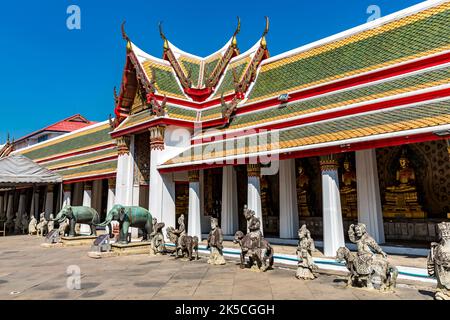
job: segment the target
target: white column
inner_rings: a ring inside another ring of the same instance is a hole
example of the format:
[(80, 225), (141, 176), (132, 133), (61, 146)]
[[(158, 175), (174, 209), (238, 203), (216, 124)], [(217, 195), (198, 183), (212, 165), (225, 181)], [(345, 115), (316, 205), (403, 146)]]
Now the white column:
[(49, 219), (50, 215), (51, 214), (53, 214), (55, 217), (54, 212), (53, 204), (54, 200), (54, 192), (53, 194), (54, 189), (54, 185), (48, 185), (47, 187), (47, 191), (45, 201), (45, 215), (46, 219)]
[(296, 184), (296, 180), (295, 159), (289, 159), (280, 161), (279, 180), (280, 192), (279, 190), (280, 214), (280, 238), (292, 239), (298, 237), (299, 220), (298, 215)]
[(201, 236), (201, 219), (200, 196), (200, 192), (199, 171), (190, 171), (189, 174), (189, 198), (188, 221), (188, 234), (192, 236), (197, 236), (201, 242), (202, 237)]
[(1, 193), (0, 196), (0, 221), (4, 221), (6, 217), (5, 218), (4, 203), (5, 193)]
[(376, 153), (375, 149), (356, 151), (355, 155), (356, 161), (357, 196), (358, 217), (358, 221), (365, 224), (367, 228), (367, 232), (379, 243), (384, 243), (385, 241), (383, 219), (381, 201), (377, 168)]
[(322, 157), (320, 164), (321, 165), (322, 179), (323, 216), (323, 223), (324, 255), (330, 257), (335, 256), (336, 252), (339, 247), (345, 246), (340, 197), (338, 173), (338, 165), (336, 160), (331, 156), (326, 157)]
[(134, 166), (133, 154), (134, 148), (133, 143), (134, 137), (129, 137), (125, 136), (117, 139), (118, 151), (117, 176), (116, 174), (116, 191), (115, 204), (119, 204), (127, 206), (131, 206), (132, 204), (133, 172)]
[[(90, 207), (92, 207), (92, 182), (85, 182), (84, 184), (83, 197), (83, 206)], [(86, 224), (80, 224), (80, 233), (83, 234), (90, 234), (91, 232), (90, 226)]]
[(248, 209), (255, 211), (255, 216), (260, 219), (261, 224), (260, 225), (261, 232), (263, 232), (263, 224), (264, 226), (262, 215), (261, 193), (260, 188), (260, 166), (257, 164), (248, 164), (247, 169), (248, 180), (247, 205)]
[(237, 183), (236, 172), (232, 166), (223, 167), (222, 194), (221, 226), (222, 230), (225, 235), (233, 235), (238, 229), (238, 214), (237, 191)]
[(116, 184), (116, 179), (108, 179), (108, 189), (107, 208), (107, 213), (111, 210), (114, 205), (116, 194), (115, 196), (116, 190), (115, 192)]
[(64, 184), (63, 187), (63, 202), (62, 207), (69, 206), (71, 205), (71, 185), (69, 184)]
[(150, 175), (149, 198), (149, 210), (153, 216), (160, 222), (164, 222), (168, 226), (175, 226), (174, 224), (170, 225), (168, 223), (170, 222), (163, 220), (163, 209), (162, 205), (163, 201), (163, 176), (158, 172), (157, 166), (162, 162), (161, 157), (162, 159), (164, 150), (160, 148), (160, 145), (151, 144), (150, 159)]

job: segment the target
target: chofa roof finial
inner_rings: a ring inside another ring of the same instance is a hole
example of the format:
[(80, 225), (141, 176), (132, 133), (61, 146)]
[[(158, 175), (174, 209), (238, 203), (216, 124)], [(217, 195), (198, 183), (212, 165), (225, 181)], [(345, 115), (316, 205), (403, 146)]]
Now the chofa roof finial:
[(126, 21), (124, 20), (121, 25), (122, 38), (127, 41), (127, 50), (130, 51), (131, 49), (131, 43), (130, 39), (126, 33), (125, 29), (125, 25)]
[(165, 50), (169, 48), (168, 43), (168, 41), (163, 31), (162, 24), (164, 22), (160, 21), (159, 24), (159, 30), (161, 38), (164, 42), (164, 46), (163, 44)]
[(265, 37), (267, 34), (269, 30), (269, 20), (268, 16), (265, 16), (266, 24), (264, 31), (261, 37), (261, 46), (264, 48), (266, 48), (267, 45)]
[(238, 22), (237, 26), (232, 38), (232, 45), (234, 48), (237, 47), (237, 41), (236, 37), (237, 35), (240, 31), (241, 24), (240, 21), (240, 17), (238, 16), (237, 18)]

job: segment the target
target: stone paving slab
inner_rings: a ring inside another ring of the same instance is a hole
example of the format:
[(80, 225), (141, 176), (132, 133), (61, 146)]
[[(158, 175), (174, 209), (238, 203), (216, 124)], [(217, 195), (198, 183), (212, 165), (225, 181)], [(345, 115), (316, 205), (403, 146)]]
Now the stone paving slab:
[[(25, 236), (0, 237), (0, 299), (13, 300), (36, 299), (92, 299), (107, 300), (124, 299), (187, 300), (198, 299), (215, 300), (282, 299), (293, 300), (336, 299), (367, 300), (389, 300), (412, 299), (429, 300), (433, 299), (434, 286), (424, 283), (409, 284), (400, 283), (394, 293), (380, 293), (361, 289), (345, 288), (345, 277), (339, 274), (321, 273), (318, 279), (311, 281), (303, 281), (295, 279), (295, 269), (275, 267), (273, 270), (263, 273), (240, 269), (237, 260), (227, 260), (226, 266), (211, 266), (206, 263), (207, 258), (202, 256), (200, 260), (189, 262), (176, 259), (171, 256), (156, 256), (144, 255), (111, 257), (107, 259), (94, 259), (87, 257), (87, 247), (41, 248), (42, 238)], [(79, 266), (81, 273), (81, 288), (77, 290), (67, 289), (68, 266)]]

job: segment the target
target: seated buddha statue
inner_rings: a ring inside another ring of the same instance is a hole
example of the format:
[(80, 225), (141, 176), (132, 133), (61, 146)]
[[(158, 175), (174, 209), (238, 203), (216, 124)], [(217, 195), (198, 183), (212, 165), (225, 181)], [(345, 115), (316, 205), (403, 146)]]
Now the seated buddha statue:
[(342, 183), (340, 190), (341, 198), (341, 205), (342, 213), (344, 217), (353, 218), (357, 218), (357, 201), (356, 178), (356, 174), (354, 170), (351, 165), (350, 161), (346, 158), (343, 164), (343, 171), (341, 179)]
[(384, 216), (388, 218), (393, 218), (397, 217), (402, 218), (425, 218), (426, 214), (422, 209), (418, 201), (418, 196), (416, 186), (416, 178), (414, 169), (409, 166), (409, 161), (404, 150), (399, 160), (399, 168), (396, 172), (396, 184), (391, 186), (386, 187), (385, 197), (386, 203), (383, 209)]
[(302, 216), (309, 216), (311, 215), (309, 210), (308, 201), (309, 178), (304, 169), (302, 165), (301, 164), (298, 168), (297, 189), (298, 209), (299, 215)]

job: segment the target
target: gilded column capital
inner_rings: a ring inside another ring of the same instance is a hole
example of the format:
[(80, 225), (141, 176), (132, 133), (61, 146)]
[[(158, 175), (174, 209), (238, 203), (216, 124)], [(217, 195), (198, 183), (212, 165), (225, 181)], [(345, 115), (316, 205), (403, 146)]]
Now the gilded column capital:
[(330, 155), (328, 156), (324, 156), (320, 157), (320, 167), (322, 172), (325, 171), (337, 171), (338, 169), (338, 161), (337, 161), (335, 156), (334, 155)]
[(156, 126), (149, 128), (150, 138), (150, 149), (153, 150), (164, 150), (164, 144), (165, 126)]
[(48, 194), (49, 192), (53, 192), (54, 190), (54, 185), (53, 184), (49, 184), (48, 186), (47, 184), (47, 190)]
[(130, 143), (130, 136), (122, 136), (116, 139), (118, 155), (120, 156), (123, 155), (128, 155), (130, 152), (130, 147), (129, 149)]
[(111, 189), (116, 187), (116, 178), (109, 178), (108, 181), (108, 188)]
[(247, 164), (247, 175), (250, 177), (260, 177), (261, 173), (261, 171), (260, 164)]
[(188, 172), (188, 174), (189, 182), (199, 182), (199, 170), (192, 170)]
[(92, 190), (92, 183), (91, 181), (88, 181), (84, 182), (84, 190)]
[(63, 191), (66, 192), (70, 192), (71, 190), (71, 186), (73, 185), (69, 184), (63, 184)]

